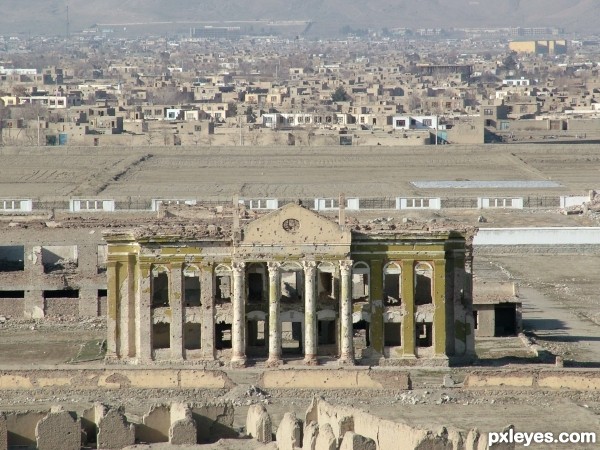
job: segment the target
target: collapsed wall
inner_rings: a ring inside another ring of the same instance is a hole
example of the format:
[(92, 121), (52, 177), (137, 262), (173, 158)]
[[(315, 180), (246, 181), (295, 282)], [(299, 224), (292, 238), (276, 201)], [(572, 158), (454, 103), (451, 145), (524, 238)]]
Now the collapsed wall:
[[(473, 429), (467, 431), (441, 426), (436, 430), (429, 429), (379, 418), (363, 411), (353, 408), (333, 405), (321, 399), (314, 398), (306, 413), (304, 421), (297, 418), (294, 414), (286, 413), (279, 425), (275, 437), (277, 450), (385, 450), (391, 449), (404, 450), (484, 450), (488, 449), (486, 436)], [(270, 428), (271, 419), (265, 407), (254, 405), (248, 412), (246, 429), (248, 434), (263, 443), (270, 442), (272, 436), (265, 436), (265, 431)], [(494, 450), (500, 450), (505, 447), (494, 446)]]
[(0, 450), (16, 447), (34, 447), (40, 450), (76, 450), (94, 443), (98, 449), (117, 450), (138, 443), (152, 443), (165, 442), (175, 445), (190, 445), (206, 442), (215, 442), (222, 438), (239, 437), (233, 429), (233, 407), (230, 403), (153, 405), (139, 423), (131, 421), (126, 417), (122, 409), (97, 403), (91, 408), (79, 414), (57, 408), (47, 411), (28, 411), (0, 414)]

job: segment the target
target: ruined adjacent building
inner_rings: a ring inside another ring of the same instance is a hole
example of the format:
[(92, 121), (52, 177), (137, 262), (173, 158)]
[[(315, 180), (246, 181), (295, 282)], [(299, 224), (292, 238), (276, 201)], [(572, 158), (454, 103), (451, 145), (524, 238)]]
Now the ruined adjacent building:
[[(105, 233), (108, 249), (108, 340), (107, 359), (142, 364), (164, 361), (188, 363), (224, 360), (243, 367), (248, 359), (274, 367), (286, 360), (303, 360), (307, 365), (335, 359), (344, 364), (446, 364), (453, 359), (468, 360), (475, 354), (472, 303), (471, 243), (474, 231), (427, 228), (411, 229), (389, 225), (377, 228), (358, 224), (344, 226), (299, 205), (291, 203), (265, 215), (240, 219), (237, 214), (228, 222), (213, 216), (194, 220), (179, 226), (142, 226), (128, 231), (114, 230)], [(342, 212), (339, 223), (346, 223)]]

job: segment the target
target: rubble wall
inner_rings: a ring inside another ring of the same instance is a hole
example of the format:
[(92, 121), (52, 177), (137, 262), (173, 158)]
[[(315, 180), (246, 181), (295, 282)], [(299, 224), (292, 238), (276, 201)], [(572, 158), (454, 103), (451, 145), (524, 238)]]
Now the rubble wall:
[(0, 389), (8, 390), (68, 388), (83, 390), (90, 389), (109, 389), (132, 388), (149, 389), (153, 388), (166, 389), (184, 388), (189, 389), (226, 389), (235, 385), (224, 371), (182, 369), (178, 370), (157, 368), (149, 370), (126, 369), (112, 370), (107, 369), (61, 370), (46, 369), (30, 370), (8, 370), (0, 371)]
[(259, 383), (261, 387), (268, 389), (294, 389), (298, 388), (313, 389), (410, 389), (410, 378), (407, 372), (356, 369), (334, 370), (295, 370), (283, 370), (263, 371)]
[(468, 374), (464, 381), (464, 386), (471, 388), (509, 387), (539, 389), (571, 389), (581, 391), (600, 391), (600, 373), (596, 371), (592, 371), (571, 369), (546, 369), (544, 370), (523, 370), (501, 371), (473, 371)]

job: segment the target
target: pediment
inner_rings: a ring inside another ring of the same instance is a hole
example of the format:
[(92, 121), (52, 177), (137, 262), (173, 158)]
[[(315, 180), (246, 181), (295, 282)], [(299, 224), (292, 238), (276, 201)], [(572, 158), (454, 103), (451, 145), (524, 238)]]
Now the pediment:
[(316, 213), (296, 204), (292, 203), (257, 219), (244, 226), (242, 233), (241, 245), (282, 245), (286, 246), (303, 245), (351, 245), (351, 231), (340, 229), (338, 224)]

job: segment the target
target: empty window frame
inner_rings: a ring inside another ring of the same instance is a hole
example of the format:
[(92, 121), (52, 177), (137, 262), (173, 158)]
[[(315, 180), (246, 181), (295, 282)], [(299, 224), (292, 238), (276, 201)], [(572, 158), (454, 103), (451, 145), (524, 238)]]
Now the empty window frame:
[(352, 299), (356, 301), (369, 301), (370, 270), (368, 264), (360, 262), (354, 265), (352, 272)]
[(152, 299), (151, 308), (165, 307), (169, 305), (169, 277), (168, 270), (162, 266), (157, 266), (152, 269), (151, 285)]
[(266, 280), (266, 268), (264, 264), (260, 263), (251, 263), (247, 269), (247, 278), (248, 300), (249, 303), (260, 303), (264, 301), (266, 296), (266, 288), (265, 284)]
[(188, 266), (183, 270), (184, 280), (184, 305), (187, 307), (197, 307), (201, 306), (200, 270), (195, 266)]
[(402, 274), (401, 267), (397, 262), (392, 262), (385, 265), (383, 272), (384, 280), (384, 306), (399, 306), (401, 303), (401, 278)]
[(300, 354), (302, 350), (302, 322), (289, 322), (282, 322), (281, 324), (282, 336), (281, 334), (282, 350), (283, 353), (294, 354)]
[(335, 320), (320, 320), (317, 322), (318, 340), (318, 345), (332, 345), (336, 344), (336, 325)]
[(0, 291), (0, 299), (24, 299), (25, 295), (25, 291), (19, 290), (3, 290), (5, 291)]
[(370, 337), (369, 335), (370, 323), (363, 319), (353, 324), (353, 331), (354, 341), (355, 347), (360, 348), (365, 348), (370, 346)]
[(334, 264), (327, 262), (319, 264), (317, 272), (318, 292), (318, 296), (319, 300), (329, 300), (335, 298), (336, 285), (335, 280), (335, 268)]
[(185, 323), (183, 327), (184, 346), (186, 350), (197, 350), (201, 349), (201, 324), (197, 323)]
[(0, 246), (0, 272), (24, 271), (24, 246)]
[(232, 283), (231, 270), (228, 266), (223, 265), (219, 265), (215, 270), (215, 286), (216, 300), (222, 303), (225, 302), (231, 302), (232, 288), (231, 281)]
[(430, 322), (422, 322), (420, 323), (416, 323), (416, 340), (417, 346), (422, 348), (431, 347), (433, 344), (433, 324)]
[(250, 320), (247, 322), (248, 330), (248, 345), (254, 347), (262, 347), (266, 346), (267, 340), (267, 325), (265, 320)]
[(77, 246), (42, 246), (41, 249), (42, 262), (44, 269), (44, 273), (61, 272), (66, 272), (71, 271), (77, 268), (78, 262), (77, 263), (78, 257)]
[(385, 322), (384, 325), (384, 346), (389, 347), (394, 347), (401, 346), (401, 323), (397, 322)]
[(217, 350), (230, 349), (232, 348), (232, 325), (224, 322), (220, 322), (215, 325), (215, 347)]
[(161, 322), (159, 323), (153, 324), (152, 331), (152, 349), (166, 349), (170, 348), (170, 324), (168, 323)]
[(301, 266), (284, 265), (281, 269), (280, 273), (281, 301), (294, 302), (301, 300), (301, 293), (302, 277)]
[(414, 297), (415, 305), (424, 305), (433, 303), (433, 269), (428, 263), (417, 263), (415, 267), (415, 290)]
[(97, 273), (100, 274), (107, 272), (108, 249), (108, 245), (97, 245)]

